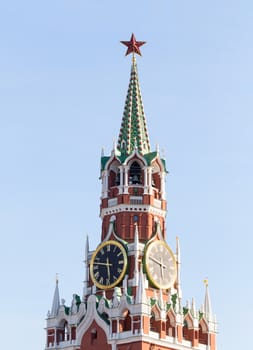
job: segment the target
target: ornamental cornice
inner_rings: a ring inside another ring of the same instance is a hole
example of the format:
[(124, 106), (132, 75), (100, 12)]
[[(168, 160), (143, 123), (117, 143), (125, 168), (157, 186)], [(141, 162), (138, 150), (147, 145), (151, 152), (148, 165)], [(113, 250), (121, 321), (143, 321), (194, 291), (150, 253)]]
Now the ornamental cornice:
[(116, 213), (125, 212), (137, 212), (135, 211), (150, 213), (154, 215), (157, 215), (164, 218), (166, 217), (166, 210), (163, 210), (155, 207), (151, 205), (135, 204), (120, 204), (112, 207), (106, 208), (102, 208), (101, 211), (100, 215), (102, 219), (107, 215), (112, 215)]
[[(159, 339), (159, 334), (155, 332), (151, 332), (151, 330), (149, 335), (143, 333), (143, 330), (141, 330), (141, 333), (132, 333), (130, 337), (127, 331), (126, 334), (122, 333), (113, 333), (112, 336), (108, 342), (110, 344), (115, 344), (119, 345), (124, 344), (129, 344), (139, 342), (152, 344), (156, 345), (160, 347), (168, 348), (172, 350), (184, 350), (192, 348), (191, 345), (189, 348), (189, 341), (183, 341), (182, 343), (178, 343), (175, 339), (175, 338), (167, 336), (166, 337), (165, 339)], [(199, 347), (197, 348), (201, 348), (203, 347)], [(206, 350), (206, 345), (205, 348)]]

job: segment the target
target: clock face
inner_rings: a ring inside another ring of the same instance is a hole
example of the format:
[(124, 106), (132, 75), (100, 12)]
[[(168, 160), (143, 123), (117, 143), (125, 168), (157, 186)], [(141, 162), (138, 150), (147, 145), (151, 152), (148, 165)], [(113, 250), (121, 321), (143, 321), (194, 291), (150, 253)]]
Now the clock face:
[(103, 289), (109, 289), (115, 286), (121, 281), (125, 274), (127, 266), (127, 255), (125, 249), (119, 242), (110, 240), (103, 243), (97, 248), (92, 257), (90, 265), (90, 275), (93, 282), (98, 288)]
[(166, 243), (163, 241), (155, 241), (148, 246), (145, 255), (145, 266), (148, 277), (151, 282), (155, 287), (163, 289), (167, 289), (173, 286), (176, 279), (176, 261), (173, 253)]

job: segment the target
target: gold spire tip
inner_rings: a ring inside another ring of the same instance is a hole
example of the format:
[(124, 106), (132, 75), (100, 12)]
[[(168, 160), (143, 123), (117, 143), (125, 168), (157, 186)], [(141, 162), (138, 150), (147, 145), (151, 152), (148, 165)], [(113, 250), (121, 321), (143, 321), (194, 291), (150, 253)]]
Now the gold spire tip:
[(203, 283), (206, 285), (204, 286), (208, 286), (208, 279), (206, 277), (203, 281)]

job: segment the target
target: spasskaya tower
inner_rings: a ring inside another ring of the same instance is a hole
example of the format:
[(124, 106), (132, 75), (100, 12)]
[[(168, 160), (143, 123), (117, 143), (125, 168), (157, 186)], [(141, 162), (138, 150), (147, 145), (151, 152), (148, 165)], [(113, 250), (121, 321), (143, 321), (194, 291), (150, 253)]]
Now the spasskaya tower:
[(137, 41), (133, 33), (130, 40), (120, 42), (127, 47), (126, 55), (132, 54), (131, 73), (118, 141), (109, 155), (101, 155), (101, 191), (100, 216), (102, 221), (101, 240), (94, 251), (89, 249), (89, 242), (87, 237), (84, 264), (84, 286), (82, 294), (73, 294), (73, 298), (70, 306), (66, 306), (64, 302), (60, 302), (58, 280), (57, 280), (51, 309), (48, 313), (46, 329), (47, 334), (46, 349), (87, 350), (160, 350), (185, 349), (216, 350), (217, 323), (212, 311), (207, 280), (204, 304), (197, 310), (194, 299), (183, 306), (180, 272), (181, 261), (179, 242), (177, 237), (175, 253), (167, 244), (165, 228), (166, 208), (165, 178), (167, 173), (165, 161), (161, 155), (158, 148), (151, 150), (138, 77), (136, 55), (141, 55), (140, 48), (145, 42)]

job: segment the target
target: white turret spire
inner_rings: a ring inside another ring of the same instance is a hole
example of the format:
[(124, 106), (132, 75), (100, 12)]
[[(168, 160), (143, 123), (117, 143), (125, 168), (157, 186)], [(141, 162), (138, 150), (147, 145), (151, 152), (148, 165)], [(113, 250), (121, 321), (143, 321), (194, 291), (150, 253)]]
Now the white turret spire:
[(176, 237), (176, 245), (177, 263), (177, 288), (178, 296), (179, 300), (182, 300), (182, 296), (181, 279), (181, 253), (180, 248), (179, 237)]
[(147, 299), (145, 288), (145, 283), (143, 271), (143, 267), (141, 263), (139, 275), (139, 282), (137, 288), (136, 300), (136, 304), (145, 303), (146, 303)]
[(209, 292), (208, 284), (208, 280), (207, 279), (205, 280), (204, 281), (206, 287), (205, 296), (204, 305), (204, 309), (205, 315), (207, 320), (212, 320), (212, 310), (210, 297)]
[(53, 317), (57, 316), (59, 310), (60, 304), (59, 288), (58, 285), (58, 274), (56, 274), (56, 284), (54, 294), (52, 305), (50, 316)]
[(85, 253), (85, 262), (88, 262), (88, 258), (89, 248), (89, 238), (87, 234), (86, 240)]
[(163, 299), (163, 294), (162, 289), (159, 289), (159, 300), (158, 298), (160, 309), (163, 310), (164, 310), (165, 307)]
[(195, 300), (196, 299), (192, 298), (191, 311), (192, 316), (195, 318), (197, 317), (196, 307)]
[(135, 284), (138, 285), (139, 279), (139, 241), (138, 230), (138, 226), (136, 222), (135, 227), (134, 245), (135, 258), (134, 265), (134, 276)]
[(87, 290), (89, 277), (89, 266), (88, 262), (89, 246), (89, 239), (87, 235), (86, 239), (85, 254), (84, 260), (85, 270), (84, 286), (83, 291), (83, 296), (84, 298), (87, 294)]

